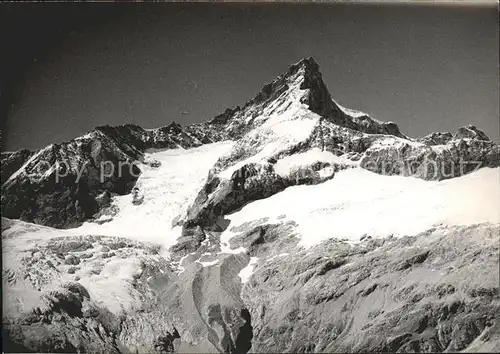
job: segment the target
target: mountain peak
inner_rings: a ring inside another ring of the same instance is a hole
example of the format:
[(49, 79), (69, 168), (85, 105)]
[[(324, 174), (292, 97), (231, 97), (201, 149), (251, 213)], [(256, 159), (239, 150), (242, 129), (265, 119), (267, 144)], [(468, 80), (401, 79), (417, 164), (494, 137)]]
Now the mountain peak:
[(315, 61), (313, 57), (309, 57), (307, 58), (303, 58), (299, 61), (296, 63), (291, 65), (289, 69), (289, 72), (295, 71), (302, 68), (307, 70), (308, 73), (318, 72), (319, 74), (319, 66), (317, 62)]
[(318, 114), (322, 113), (324, 103), (330, 101), (330, 95), (322, 79), (319, 66), (313, 58), (302, 58), (300, 61), (290, 66), (286, 73), (280, 75), (270, 83), (266, 84), (253, 100), (249, 101), (245, 106), (270, 100), (280, 96), (283, 92), (288, 90), (293, 86), (299, 87), (301, 91), (309, 89), (309, 97), (305, 97), (302, 102), (310, 105), (310, 109)]
[(228, 109), (208, 122), (209, 125), (223, 125), (226, 133), (233, 139), (239, 138), (257, 126), (262, 124), (272, 116), (281, 116), (296, 110), (304, 105), (307, 110), (324, 118), (336, 125), (370, 134), (387, 134), (405, 138), (395, 123), (376, 121), (367, 114), (360, 111), (350, 109), (342, 106), (333, 100), (323, 80), (319, 65), (312, 57), (304, 58), (290, 66), (287, 71), (277, 77), (269, 83), (263, 86), (254, 98), (245, 103), (242, 107), (238, 106), (233, 109)]
[(332, 114), (333, 106), (331, 96), (323, 80), (319, 66), (313, 58), (309, 57), (301, 60), (290, 68), (290, 70), (298, 70), (302, 72), (302, 83), (300, 87), (301, 90), (309, 89), (309, 95), (304, 98), (303, 103), (308, 104), (310, 110), (322, 116), (328, 116)]
[[(272, 87), (274, 83), (284, 81), (288, 86), (292, 83), (299, 83), (298, 88), (301, 90), (308, 90), (307, 94), (301, 97), (300, 102), (308, 105), (310, 110), (322, 116), (326, 116), (331, 114), (333, 105), (332, 104), (331, 96), (323, 80), (319, 65), (312, 57), (302, 59), (296, 63), (291, 65), (287, 72), (283, 75), (279, 76), (274, 82), (263, 87), (268, 89)], [(280, 86), (274, 85), (276, 87)]]
[[(240, 136), (250, 129), (253, 125), (255, 118), (260, 116), (264, 118), (272, 114), (277, 110), (282, 113), (294, 101), (308, 106), (311, 111), (322, 116), (330, 116), (334, 111), (334, 105), (330, 95), (324, 83), (317, 62), (311, 57), (302, 59), (289, 67), (287, 71), (277, 77), (272, 81), (264, 85), (254, 98), (245, 103), (242, 107), (238, 106), (233, 109), (228, 109), (223, 113), (217, 116), (208, 123), (213, 124), (223, 124), (227, 126), (231, 136), (235, 137)], [(262, 118), (258, 121), (263, 122)]]

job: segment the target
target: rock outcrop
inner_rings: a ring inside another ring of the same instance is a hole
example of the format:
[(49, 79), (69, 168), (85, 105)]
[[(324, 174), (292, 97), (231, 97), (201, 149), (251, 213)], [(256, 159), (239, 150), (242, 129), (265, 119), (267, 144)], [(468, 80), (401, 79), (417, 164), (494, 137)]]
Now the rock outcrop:
[[(436, 228), (415, 236), (398, 239), (368, 240), (355, 247), (333, 241), (301, 253), (259, 263), (250, 281), (243, 286), (242, 297), (251, 311), (253, 330), (252, 351), (259, 352), (455, 352), (466, 349), (473, 343), (480, 348), (484, 338), (493, 337), (499, 323), (498, 258), (498, 245), (494, 236), (499, 228), (488, 225), (480, 225), (472, 227)], [(497, 335), (495, 347), (500, 349)], [(483, 274), (480, 281), (476, 274)]]
[(446, 144), (434, 145), (429, 145), (392, 138), (377, 142), (365, 151), (360, 163), (360, 167), (385, 175), (400, 175), (417, 177), (427, 180), (440, 180), (462, 176), (483, 167), (500, 167), (500, 146), (488, 140), (480, 140), (476, 138), (462, 138), (449, 140)]
[(27, 149), (22, 149), (17, 151), (11, 152), (1, 152), (1, 172), (2, 184), (15, 172), (23, 166), (24, 164), (35, 152)]

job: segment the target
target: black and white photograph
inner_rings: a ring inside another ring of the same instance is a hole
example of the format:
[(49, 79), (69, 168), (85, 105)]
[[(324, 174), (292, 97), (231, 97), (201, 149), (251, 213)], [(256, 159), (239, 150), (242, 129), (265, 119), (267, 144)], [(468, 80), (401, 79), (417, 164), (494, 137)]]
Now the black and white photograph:
[(329, 1), (115, 1), (2, 2), (0, 6), (1, 225), (2, 261), (2, 353), (104, 353), (127, 354), (162, 353), (500, 353), (500, 218), (499, 7), (498, 0), (416, 1), (333, 0)]

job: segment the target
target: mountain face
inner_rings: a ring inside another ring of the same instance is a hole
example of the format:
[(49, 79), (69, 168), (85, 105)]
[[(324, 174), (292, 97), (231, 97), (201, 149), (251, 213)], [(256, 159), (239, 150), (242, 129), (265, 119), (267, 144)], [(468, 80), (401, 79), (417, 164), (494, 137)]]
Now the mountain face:
[(312, 57), (291, 66), (244, 105), (229, 109), (207, 122), (183, 126), (174, 123), (162, 128), (148, 130), (134, 125), (98, 127), (81, 137), (35, 151), (2, 152), (2, 219), (4, 307), (3, 335), (9, 351), (92, 352), (374, 352), (499, 351), (498, 233), (500, 229), (498, 175), (500, 163), (500, 147), (473, 125), (459, 128), (456, 133), (434, 133), (415, 140), (403, 134), (395, 123), (379, 121), (362, 112), (343, 107), (332, 98)]
[[(2, 185), (2, 213), (5, 217), (14, 218), (49, 226), (66, 228), (79, 225), (94, 215), (104, 206), (101, 202), (103, 193), (129, 194), (141, 172), (140, 164), (152, 163), (144, 159), (144, 152), (149, 149), (191, 148), (227, 138), (216, 125), (196, 124), (183, 128), (175, 122), (163, 128), (147, 130), (135, 125), (126, 125), (115, 127), (106, 126), (98, 127), (84, 136), (59, 144), (53, 144), (36, 152), (22, 150), (2, 157), (2, 166), (7, 165), (1, 174), (8, 178)], [(12, 167), (19, 168), (14, 173)]]
[[(230, 139), (239, 141), (231, 152), (219, 160), (211, 171), (207, 187), (217, 185), (209, 196), (202, 191), (191, 211), (189, 223), (196, 224), (203, 213), (212, 213), (200, 204), (207, 203), (218, 208), (210, 199), (214, 198), (229, 206), (222, 208), (221, 213), (229, 212), (249, 201), (273, 194), (291, 185), (323, 182), (326, 177), (318, 178), (316, 170), (332, 165), (326, 161), (312, 161), (320, 165), (306, 167), (310, 176), (299, 178), (277, 174), (270, 162), (315, 148), (345, 157), (346, 164), (334, 164), (336, 169), (350, 165), (350, 161), (359, 161), (361, 167), (377, 173), (415, 176), (420, 178), (441, 180), (469, 172), (481, 167), (495, 167), (500, 165), (498, 145), (490, 141), (485, 134), (473, 126), (463, 127), (455, 134), (435, 133), (417, 140), (410, 139), (400, 132), (397, 124), (376, 121), (364, 113), (342, 107), (332, 99), (322, 79), (318, 64), (311, 57), (291, 66), (288, 71), (263, 87), (261, 91), (241, 108), (230, 109), (208, 122), (184, 127), (174, 123), (162, 128), (149, 130), (133, 125), (99, 127), (85, 135), (65, 143), (51, 145), (37, 152), (25, 150), (2, 155), (2, 175), (5, 180), (2, 187), (2, 214), (6, 217), (19, 219), (44, 225), (63, 228), (76, 226), (100, 213), (102, 193), (128, 194), (140, 174), (140, 165), (146, 163), (143, 153), (149, 149), (188, 148)], [(241, 193), (218, 182), (217, 173), (238, 167), (237, 175), (248, 175), (249, 179), (255, 181), (252, 192), (245, 190), (240, 197), (233, 194)], [(230, 200), (226, 200), (225, 194), (231, 195)], [(259, 182), (264, 177), (267, 183)]]
[[(208, 226), (214, 223), (218, 218), (239, 208), (248, 202), (270, 196), (292, 185), (321, 183), (334, 176), (334, 172), (328, 173), (325, 169), (337, 171), (356, 165), (380, 174), (412, 176), (429, 180), (440, 180), (465, 174), (482, 167), (500, 167), (500, 150), (498, 145), (490, 141), (483, 132), (472, 126), (464, 127), (440, 145), (433, 144), (433, 139), (424, 138), (419, 142), (405, 137), (394, 123), (379, 123), (363, 113), (343, 108), (332, 100), (322, 80), (316, 63), (311, 59), (305, 59), (290, 68), (288, 72), (263, 88), (262, 92), (242, 109), (230, 113), (224, 120), (230, 136), (234, 136), (236, 131), (250, 131), (243, 136), (229, 153), (219, 159), (211, 170), (205, 187), (200, 193), (188, 213), (185, 226), (195, 225)], [(324, 152), (321, 157), (314, 157), (298, 171), (279, 170), (280, 162), (288, 157), (309, 152), (317, 148)]]

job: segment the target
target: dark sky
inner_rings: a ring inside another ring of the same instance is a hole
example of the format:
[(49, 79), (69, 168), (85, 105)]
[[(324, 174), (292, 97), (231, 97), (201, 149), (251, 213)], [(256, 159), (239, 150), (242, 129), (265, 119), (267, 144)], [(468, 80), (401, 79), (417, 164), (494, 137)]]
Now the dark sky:
[(72, 139), (98, 125), (133, 123), (149, 128), (163, 126), (173, 121), (183, 124), (208, 120), (227, 108), (243, 104), (274, 78), (303, 57), (313, 56), (320, 66), (326, 84), (334, 98), (344, 106), (365, 111), (378, 119), (395, 121), (405, 133), (416, 137), (435, 131), (456, 131), (457, 127), (470, 123), (482, 128), (492, 139), (499, 140), (498, 31), (498, 12), (496, 7), (372, 5), (194, 4), (32, 4), (0, 4), (2, 29), (1, 56), (1, 112), (4, 149), (40, 148), (50, 143)]

